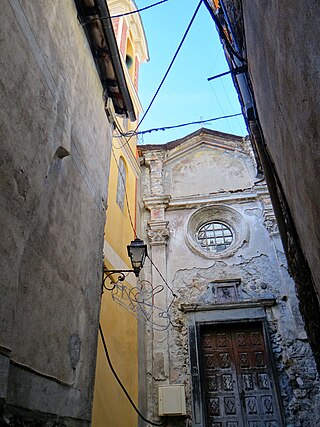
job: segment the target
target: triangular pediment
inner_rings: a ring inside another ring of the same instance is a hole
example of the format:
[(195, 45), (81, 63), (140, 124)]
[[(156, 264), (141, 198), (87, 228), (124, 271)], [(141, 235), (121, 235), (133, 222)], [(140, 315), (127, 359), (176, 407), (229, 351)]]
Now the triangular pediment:
[(139, 148), (142, 152), (151, 150), (152, 151), (159, 151), (166, 152), (165, 158), (165, 162), (171, 161), (177, 157), (184, 156), (193, 151), (195, 151), (201, 146), (205, 146), (220, 150), (239, 151), (237, 152), (248, 153), (247, 146), (248, 146), (243, 137), (212, 130), (206, 128), (202, 128), (179, 139), (171, 141), (165, 144), (139, 146)]
[(161, 145), (152, 145), (140, 147), (141, 152), (149, 158), (160, 156), (163, 163), (163, 183), (165, 194), (169, 194), (173, 197), (210, 194), (219, 192), (231, 192), (251, 188), (254, 184), (256, 174), (254, 162), (250, 150), (250, 144), (244, 138), (207, 129), (199, 129), (199, 130), (183, 138)]

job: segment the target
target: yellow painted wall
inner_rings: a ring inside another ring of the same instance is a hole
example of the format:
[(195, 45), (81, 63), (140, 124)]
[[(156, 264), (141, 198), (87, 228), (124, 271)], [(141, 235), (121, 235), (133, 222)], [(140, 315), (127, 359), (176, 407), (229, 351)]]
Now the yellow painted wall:
[(135, 214), (136, 176), (129, 163), (123, 154), (122, 150), (114, 150), (114, 155), (116, 158), (118, 165), (120, 156), (123, 158), (126, 166), (126, 188), (129, 206), (129, 210), (128, 211), (127, 200), (124, 201), (124, 209), (122, 211), (116, 202), (116, 198), (118, 175), (118, 169), (114, 157), (111, 158), (110, 173), (109, 195), (108, 199), (107, 220), (105, 230), (105, 238), (121, 258), (130, 265), (130, 261), (127, 255), (127, 246), (134, 237), (133, 229), (130, 220), (130, 214), (134, 225), (135, 221)]
[[(134, 231), (136, 216), (136, 188), (140, 170), (137, 160), (136, 137), (131, 138), (128, 145), (123, 137), (117, 138), (119, 131), (115, 129), (113, 141), (113, 150), (110, 162), (110, 172), (108, 190), (107, 213), (105, 232), (105, 265), (112, 269), (130, 269), (131, 265), (127, 253), (127, 245), (135, 238)], [(114, 368), (133, 401), (138, 407), (138, 334), (136, 318), (113, 299), (110, 291), (104, 291), (102, 298), (100, 319), (109, 353)], [(110, 370), (103, 348), (101, 339), (99, 336), (93, 408), (93, 416), (92, 423), (93, 427), (137, 427), (138, 417)], [(134, 14), (114, 22), (114, 28), (119, 45), (123, 37), (123, 28), (128, 28), (126, 46), (130, 51), (135, 64), (135, 55), (138, 55), (140, 63), (148, 60), (148, 51), (140, 18)], [(126, 190), (127, 198), (124, 202), (124, 209), (120, 208), (116, 201), (118, 178), (118, 167), (120, 156), (124, 160), (126, 171)], [(137, 117), (141, 113), (142, 109), (133, 81), (134, 73), (126, 68), (125, 61), (125, 52), (121, 52), (126, 79)], [(131, 10), (136, 7), (132, 0), (107, 0), (111, 14), (115, 15), (127, 7)], [(118, 117), (116, 121), (118, 127), (124, 132), (136, 129), (137, 122), (133, 123), (125, 121)], [(134, 27), (140, 41), (136, 44), (130, 29), (131, 23)], [(135, 276), (130, 272), (130, 282), (135, 284)], [(110, 286), (110, 280), (105, 284)]]
[[(131, 268), (130, 261), (127, 254), (127, 246), (134, 237), (133, 225), (135, 225), (136, 203), (136, 186), (137, 178), (136, 173), (131, 166), (126, 152), (122, 149), (118, 150), (114, 149), (114, 153), (111, 157), (107, 217), (105, 232), (105, 239), (111, 247), (115, 254), (121, 258), (122, 262), (128, 265), (113, 265), (106, 255), (105, 264), (110, 268), (118, 269), (125, 268)], [(136, 318), (113, 300), (109, 291), (104, 291), (102, 298), (100, 321), (103, 329), (111, 361), (117, 373), (134, 402), (138, 406), (138, 367), (137, 322)], [(137, 425), (137, 416), (114, 377), (108, 365), (100, 337), (99, 339), (93, 411), (93, 427), (133, 427)], [(124, 159), (126, 167), (126, 192), (128, 200), (124, 202), (123, 210), (117, 205), (116, 198), (119, 160), (120, 156)], [(120, 146), (119, 140), (114, 138), (114, 146)], [(110, 279), (105, 283), (110, 287)], [(135, 149), (135, 140), (131, 144)], [(134, 156), (131, 152), (131, 161)], [(134, 277), (133, 273), (129, 274)]]
[[(113, 366), (131, 397), (137, 405), (138, 391), (138, 380), (137, 323), (133, 316), (126, 312), (125, 310), (112, 300), (109, 293), (105, 292), (103, 296), (101, 308), (101, 321), (108, 350)], [(94, 398), (93, 421), (93, 426), (114, 427), (132, 427), (137, 425), (137, 416), (111, 372), (106, 359), (100, 338), (99, 337), (96, 377), (96, 382)]]

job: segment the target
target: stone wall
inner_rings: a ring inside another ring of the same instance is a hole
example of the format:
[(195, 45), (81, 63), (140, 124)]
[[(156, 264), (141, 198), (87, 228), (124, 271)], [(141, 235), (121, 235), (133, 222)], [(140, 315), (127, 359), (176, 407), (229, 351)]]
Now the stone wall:
[[(255, 178), (253, 161), (249, 150), (235, 138), (202, 130), (166, 148), (155, 147), (141, 148), (145, 165), (142, 169), (142, 196), (146, 209), (143, 216), (143, 228), (148, 230), (152, 260), (158, 266), (175, 296), (167, 287), (154, 303), (170, 310), (171, 325), (163, 332), (153, 330), (151, 325), (146, 324), (146, 360), (148, 417), (154, 417), (157, 413), (157, 387), (164, 384), (184, 384), (186, 389), (187, 417), (169, 417), (168, 426), (202, 425), (196, 418), (196, 398), (192, 379), (196, 374), (191, 368), (190, 327), (197, 318), (209, 323), (240, 321), (248, 323), (256, 312), (265, 319), (274, 367), (285, 424), (289, 426), (310, 426), (319, 424), (320, 385), (315, 363), (300, 314), (294, 284), (288, 273), (286, 262), (269, 196), (264, 182)], [(199, 224), (212, 220), (226, 221), (235, 232), (233, 244), (223, 252), (211, 254), (202, 250), (197, 243), (195, 237)], [(201, 168), (197, 162), (200, 158), (205, 162), (210, 154), (213, 158), (222, 157), (223, 161), (217, 163), (212, 182), (212, 189), (216, 184), (215, 176), (224, 177), (224, 189), (199, 194), (196, 190), (201, 188), (207, 189), (210, 182), (207, 173), (201, 173)], [(221, 282), (237, 282), (238, 296), (223, 305), (214, 291), (216, 284)], [(164, 283), (155, 270), (146, 264), (145, 277), (150, 278), (154, 286)], [(172, 188), (179, 179), (183, 180), (188, 191), (163, 194), (165, 189)], [(194, 161), (198, 167), (197, 182), (188, 181), (184, 172), (186, 168), (193, 168)], [(242, 187), (238, 185), (243, 166), (251, 162), (251, 167)], [(234, 180), (228, 171), (228, 161), (233, 169)], [(171, 173), (173, 169), (176, 174), (173, 180)], [(201, 150), (206, 156), (200, 156)]]
[(0, 396), (5, 416), (5, 423), (14, 423), (14, 418), (27, 425), (50, 425), (58, 418), (63, 425), (90, 425), (101, 286), (102, 251), (111, 139), (111, 129), (104, 112), (103, 89), (83, 29), (77, 19), (77, 11), (73, 0), (53, 1), (4, 0), (2, 4), (0, 30), (1, 57), (0, 89), (2, 106), (0, 114), (1, 143), (0, 166), (1, 199), (0, 204), (1, 239), (0, 248), (2, 264), (0, 291), (0, 346)]
[(249, 76), (267, 155), (270, 159), (270, 173), (278, 183), (278, 190), (273, 188), (273, 197), (277, 199), (283, 213), (285, 228), (282, 237), (288, 257), (289, 267), (297, 285), (301, 310), (306, 322), (306, 326), (319, 369), (320, 365), (320, 352), (318, 340), (320, 319), (319, 304), (320, 285), (319, 248), (320, 244), (319, 223), (320, 204), (318, 195), (319, 155), (318, 145), (320, 129), (318, 118), (320, 112), (319, 93), (320, 60), (317, 48), (320, 42), (318, 27), (319, 2), (315, 0), (304, 1), (301, 11), (292, 0), (278, 0), (271, 3), (266, 1), (253, 2), (249, 0), (224, 0), (233, 31), (243, 56), (247, 58)]

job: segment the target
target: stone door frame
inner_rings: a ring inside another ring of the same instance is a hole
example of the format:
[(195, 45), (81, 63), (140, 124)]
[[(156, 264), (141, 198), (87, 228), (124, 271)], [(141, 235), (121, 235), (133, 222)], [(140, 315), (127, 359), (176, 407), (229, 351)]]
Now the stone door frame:
[(201, 328), (205, 326), (216, 325), (220, 326), (233, 324), (242, 325), (240, 323), (259, 322), (262, 327), (267, 355), (270, 362), (270, 367), (275, 383), (275, 392), (277, 399), (279, 413), (282, 420), (283, 425), (285, 425), (279, 385), (277, 379), (276, 368), (273, 359), (271, 343), (268, 330), (268, 325), (266, 312), (266, 308), (272, 306), (276, 303), (274, 298), (257, 301), (253, 301), (222, 304), (206, 305), (202, 306), (198, 305), (183, 305), (182, 310), (188, 315), (188, 334), (191, 386), (192, 408), (192, 427), (205, 427), (205, 420), (204, 393), (202, 388), (200, 374), (201, 370), (200, 361), (200, 350)]

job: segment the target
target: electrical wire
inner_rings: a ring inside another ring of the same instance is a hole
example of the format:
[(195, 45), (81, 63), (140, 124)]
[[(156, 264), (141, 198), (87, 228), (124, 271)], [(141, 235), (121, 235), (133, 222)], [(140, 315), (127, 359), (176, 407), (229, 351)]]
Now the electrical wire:
[(133, 11), (124, 13), (123, 14), (115, 15), (114, 15), (110, 17), (111, 19), (116, 18), (117, 18), (133, 14), (141, 12), (159, 5), (168, 1), (169, 0), (162, 0), (155, 3)]
[(129, 143), (129, 142), (137, 130), (138, 128), (144, 120), (150, 109), (167, 77), (173, 65), (180, 50), (195, 19), (202, 3), (202, 0), (200, 0), (198, 6), (197, 6), (193, 15), (182, 38), (170, 63), (158, 87), (147, 108), (142, 117), (138, 123), (134, 132), (126, 141), (120, 148)]
[(105, 339), (102, 328), (100, 322), (99, 324), (99, 330), (104, 350), (110, 369), (112, 372), (116, 380), (135, 411), (142, 420), (154, 426), (163, 426), (167, 423), (167, 419), (166, 417), (162, 423), (156, 423), (144, 417), (138, 409), (120, 379), (113, 366), (109, 355)]
[[(156, 265), (153, 262), (151, 258), (147, 255), (147, 256), (151, 263), (158, 273), (168, 288), (171, 292), (173, 297), (167, 309), (167, 313), (169, 313), (169, 311), (174, 302), (177, 297), (177, 296), (164, 278), (163, 276)], [(178, 325), (174, 325), (170, 318), (169, 323), (173, 328), (178, 328), (179, 330), (179, 326)]]
[[(217, 103), (219, 106), (222, 113), (224, 114), (224, 110), (219, 99), (218, 95), (217, 95), (215, 90), (213, 86), (211, 81), (210, 80), (209, 84), (214, 96), (215, 96)], [(228, 119), (227, 118), (227, 123), (231, 133), (233, 133), (233, 129)]]
[[(147, 257), (151, 263), (152, 265), (158, 273), (161, 278), (167, 287), (171, 292), (173, 297), (172, 300), (167, 309), (167, 311), (168, 313), (174, 301), (177, 296), (173, 291), (172, 287), (170, 286), (158, 268), (154, 263), (148, 254)], [(171, 321), (170, 322), (171, 324)]]
[(115, 130), (117, 130), (119, 134), (120, 135), (113, 135), (113, 137), (112, 144), (114, 139), (115, 138), (120, 138), (124, 140), (125, 142), (119, 147), (118, 147), (113, 144), (113, 148), (116, 149), (120, 149), (127, 145), (126, 135), (131, 135), (132, 132), (134, 132), (135, 131), (130, 132), (124, 132), (122, 131), (121, 126), (116, 117), (114, 122), (115, 128)]
[[(228, 94), (224, 84), (222, 79), (220, 82), (225, 94), (230, 106), (233, 113), (235, 113), (235, 111), (233, 107), (233, 105)], [(237, 116), (236, 120), (238, 124), (239, 128), (240, 130), (241, 128), (241, 124)]]
[[(128, 199), (124, 178), (122, 174), (118, 163), (112, 146), (112, 154), (118, 169), (119, 175), (123, 181), (125, 193), (125, 197), (127, 206), (130, 223), (134, 233), (134, 238), (136, 238), (137, 237), (136, 230), (133, 223), (129, 204)], [(177, 296), (178, 295), (174, 294), (173, 290), (168, 283), (158, 268), (151, 259), (148, 254), (147, 257), (150, 261), (153, 266), (156, 270), (163, 281), (169, 290), (171, 291), (173, 298), (171, 302), (168, 307), (167, 312), (170, 308), (174, 301)], [(114, 286), (112, 289), (107, 289), (110, 290), (114, 290)]]
[(150, 257), (148, 254), (147, 257), (151, 263), (152, 265), (156, 270), (163, 281), (167, 287), (171, 292), (174, 297), (178, 297), (176, 296), (178, 295), (174, 294), (172, 287), (171, 288), (169, 284), (168, 284), (166, 280), (158, 268), (154, 263)]
[[(137, 132), (133, 131), (129, 133), (121, 133), (121, 136), (124, 137), (128, 136), (141, 135), (157, 131), (164, 131), (170, 129), (178, 128), (187, 126), (192, 125), (207, 123), (214, 121), (216, 121), (222, 119), (226, 119), (234, 117), (240, 116), (243, 114), (241, 113), (234, 113), (236, 114), (226, 115), (222, 116), (204, 120), (189, 122), (181, 124), (156, 128), (149, 129), (144, 131), (139, 131)], [(115, 147), (116, 148), (118, 149), (118, 147)], [(120, 131), (119, 128), (118, 131)]]
[(124, 13), (122, 14), (115, 15), (102, 17), (97, 18), (93, 18), (83, 23), (82, 25), (86, 25), (92, 22), (96, 21), (105, 20), (109, 20), (126, 16), (134, 14), (139, 13), (148, 9), (152, 8), (168, 1), (169, 0), (162, 0), (158, 2), (142, 8), (141, 9), (137, 9), (133, 11)]
[(122, 132), (122, 131), (117, 121), (115, 121), (115, 127), (119, 134), (118, 136), (114, 135), (113, 134), (113, 138), (119, 138), (124, 139), (125, 142), (121, 145), (118, 147), (114, 146), (115, 149), (121, 149), (125, 146), (129, 144), (131, 138), (127, 140), (126, 137), (127, 136), (133, 136), (135, 131), (137, 135), (138, 133), (136, 132), (137, 128), (133, 131), (129, 132)]
[(169, 65), (167, 70), (158, 87), (154, 95), (142, 117), (139, 122), (138, 126), (140, 126), (143, 121), (148, 113), (152, 105), (160, 90), (170, 71), (180, 50), (195, 19), (202, 3), (202, 0), (200, 0), (200, 1), (190, 21), (178, 47)]

